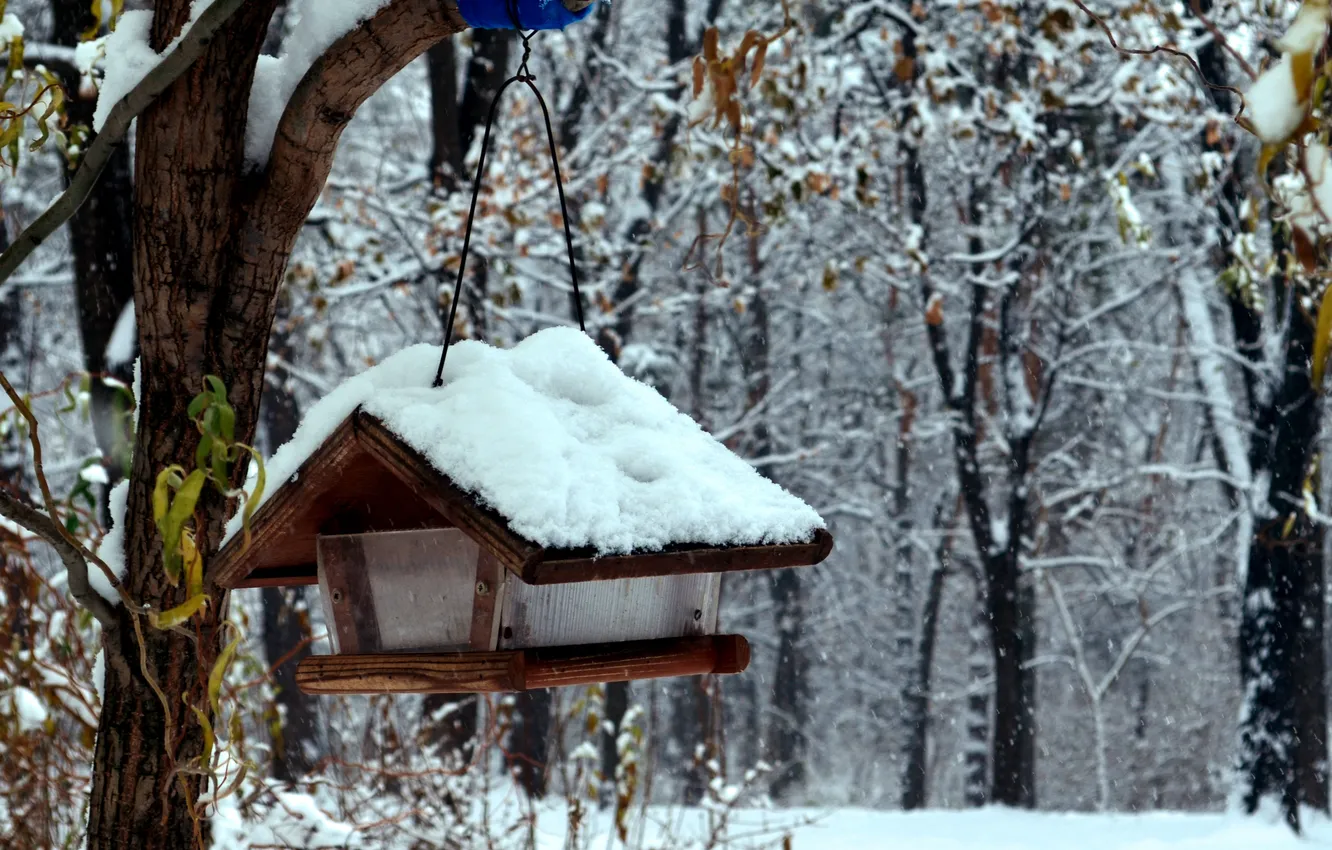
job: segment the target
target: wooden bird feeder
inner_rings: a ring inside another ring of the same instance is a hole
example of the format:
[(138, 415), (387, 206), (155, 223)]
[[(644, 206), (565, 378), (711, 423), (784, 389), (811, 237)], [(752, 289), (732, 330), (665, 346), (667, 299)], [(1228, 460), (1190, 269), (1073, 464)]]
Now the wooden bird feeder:
[(334, 654), (305, 657), (296, 671), (299, 687), (311, 694), (498, 692), (626, 680), (744, 671), (750, 653), (744, 637), (718, 633), (719, 591), (723, 572), (808, 566), (826, 559), (834, 542), (826, 530), (814, 527), (806, 541), (773, 545), (673, 545), (659, 550), (599, 555), (592, 549), (545, 548), (515, 532), (505, 517), (462, 488), (380, 418), (357, 407), (270, 496), (253, 517), (249, 547), (236, 534), (213, 561), (209, 573), (221, 588), (318, 585)]

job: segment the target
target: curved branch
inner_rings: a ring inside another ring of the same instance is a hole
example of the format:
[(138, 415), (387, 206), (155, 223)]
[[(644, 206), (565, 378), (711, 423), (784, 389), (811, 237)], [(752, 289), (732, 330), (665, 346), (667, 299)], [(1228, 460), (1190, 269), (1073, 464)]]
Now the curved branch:
[(326, 182), (339, 137), (361, 104), (399, 71), (440, 40), (468, 28), (452, 0), (395, 0), (332, 45), (310, 68), (288, 101), (277, 129), (270, 155), (265, 183), (253, 205), (251, 222), (269, 228), (276, 222), (283, 231), (301, 225)]
[[(227, 296), (227, 309), (232, 316), (253, 316), (256, 307), (270, 301), (273, 282), (278, 279), (302, 226), (325, 185), (341, 134), (361, 104), (390, 78), (440, 40), (468, 28), (452, 0), (394, 0), (336, 42), (314, 62), (290, 98), (280, 119), (262, 182), (245, 208), (239, 235), (241, 262)], [(238, 340), (223, 339), (224, 357), (228, 346), (238, 346)]]
[(132, 90), (113, 107), (101, 131), (87, 150), (67, 189), (44, 212), (17, 236), (11, 246), (0, 255), (0, 283), (8, 279), (23, 261), (47, 238), (72, 217), (87, 198), (115, 148), (127, 135), (131, 122), (195, 62), (207, 47), (211, 38), (244, 4), (245, 0), (216, 0), (201, 15), (175, 48), (158, 63)]

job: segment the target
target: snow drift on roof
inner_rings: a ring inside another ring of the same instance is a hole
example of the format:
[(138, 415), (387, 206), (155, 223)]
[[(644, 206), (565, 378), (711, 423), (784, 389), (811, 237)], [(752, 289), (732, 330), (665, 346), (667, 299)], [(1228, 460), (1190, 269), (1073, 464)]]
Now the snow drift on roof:
[(549, 548), (594, 548), (600, 555), (659, 550), (673, 544), (741, 545), (804, 542), (824, 523), (810, 506), (759, 474), (651, 388), (624, 375), (586, 335), (571, 329), (553, 328), (538, 332), (507, 351), (472, 341), (459, 342), (450, 352), (443, 387), (430, 389), (439, 354), (438, 346), (412, 346), (341, 385), (311, 409), (291, 442), (279, 449), (268, 464), (269, 495), (288, 479), (358, 405), (377, 418), (451, 480), (505, 517), (516, 534)]

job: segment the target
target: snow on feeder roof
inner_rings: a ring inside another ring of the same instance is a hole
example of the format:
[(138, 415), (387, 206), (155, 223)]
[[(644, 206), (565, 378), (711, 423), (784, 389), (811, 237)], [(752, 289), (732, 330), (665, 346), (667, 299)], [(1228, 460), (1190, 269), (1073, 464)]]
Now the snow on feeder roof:
[[(253, 545), (243, 553), (234, 519), (229, 542), (215, 561), (213, 572), (222, 586), (312, 581), (314, 536), (320, 533), (430, 527), (439, 517), (465, 529), (481, 523), (452, 513), (486, 517), (508, 567), (531, 581), (759, 568), (816, 563), (832, 548), (822, 520), (812, 508), (754, 470), (649, 387), (624, 375), (586, 335), (570, 329), (551, 327), (506, 350), (463, 340), (451, 350), (443, 387), (429, 387), (439, 353), (438, 346), (415, 345), (346, 381), (310, 410), (295, 435), (267, 464), (268, 490), (253, 523)], [(684, 552), (732, 550), (732, 556), (690, 567)], [(542, 563), (589, 561), (558, 579)], [(366, 444), (379, 466), (416, 468), (377, 470), (349, 442)], [(293, 503), (292, 490), (300, 488), (303, 502)], [(447, 491), (452, 509), (439, 504)]]
[(267, 463), (268, 480), (278, 483), (252, 518), (249, 547), (235, 529), (210, 567), (210, 578), (222, 588), (318, 583), (334, 655), (308, 656), (297, 667), (296, 683), (308, 693), (456, 693), (518, 690), (670, 676), (741, 673), (749, 662), (748, 644), (742, 636), (717, 634), (721, 572), (817, 564), (831, 552), (832, 540), (815, 510), (756, 472), (647, 386), (625, 376), (586, 335), (569, 329), (549, 329), (506, 351), (468, 340), (453, 347), (441, 387), (429, 387), (441, 349), (416, 345), (347, 381), (311, 409), (293, 438)]

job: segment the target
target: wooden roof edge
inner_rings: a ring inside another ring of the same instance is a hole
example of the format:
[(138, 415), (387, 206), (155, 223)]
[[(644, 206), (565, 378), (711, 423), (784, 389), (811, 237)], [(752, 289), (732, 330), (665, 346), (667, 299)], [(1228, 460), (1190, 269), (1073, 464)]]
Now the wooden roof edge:
[(541, 560), (545, 549), (512, 531), (506, 520), (495, 511), (484, 506), (431, 464), (421, 453), (409, 445), (377, 418), (359, 408), (353, 416), (357, 438), (364, 447), (438, 512), (484, 547), (490, 549), (505, 567), (520, 577), (535, 563)]
[(268, 486), (276, 487), (271, 496), (257, 509), (250, 522), (250, 543), (247, 548), (243, 534), (237, 533), (210, 559), (206, 571), (206, 582), (223, 589), (231, 589), (244, 581), (253, 569), (257, 554), (268, 540), (285, 530), (283, 525), (273, 523), (274, 517), (283, 514), (294, 499), (308, 495), (306, 491), (310, 486), (328, 483), (311, 474), (316, 468), (326, 468), (329, 463), (339, 461), (350, 451), (357, 448), (353, 423), (345, 419), (302, 464), (295, 473), (296, 485), (290, 485), (290, 478), (279, 482), (270, 482)]
[(660, 551), (604, 556), (555, 550), (543, 550), (543, 557), (518, 575), (529, 584), (550, 584), (669, 575), (747, 571), (811, 566), (826, 560), (834, 546), (834, 538), (825, 528), (816, 529), (811, 540), (798, 543), (727, 546), (679, 546)]

